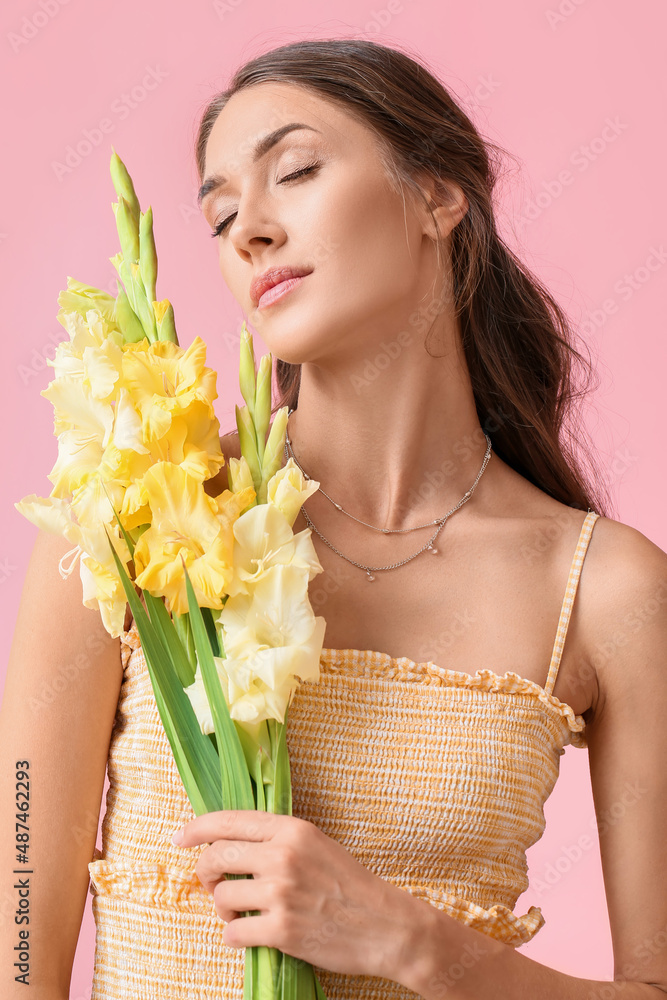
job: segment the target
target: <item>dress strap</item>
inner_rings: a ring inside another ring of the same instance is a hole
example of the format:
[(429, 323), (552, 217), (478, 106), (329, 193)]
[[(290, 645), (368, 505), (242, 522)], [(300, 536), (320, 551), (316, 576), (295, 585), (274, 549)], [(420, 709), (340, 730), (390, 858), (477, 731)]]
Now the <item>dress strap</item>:
[(594, 511), (589, 510), (583, 523), (570, 569), (565, 593), (562, 605), (545, 689), (547, 693), (551, 694), (555, 686), (558, 671), (566, 636), (571, 612), (574, 602), (583, 563), (594, 524), (600, 515)]

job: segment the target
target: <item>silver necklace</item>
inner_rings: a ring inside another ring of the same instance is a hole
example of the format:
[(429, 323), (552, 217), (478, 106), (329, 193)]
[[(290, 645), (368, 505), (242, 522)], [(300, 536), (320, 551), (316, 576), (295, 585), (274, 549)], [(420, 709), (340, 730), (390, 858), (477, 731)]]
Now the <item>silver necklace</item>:
[[(403, 565), (415, 558), (424, 551), (428, 550), (433, 554), (438, 554), (438, 550), (433, 544), (437, 536), (444, 526), (448, 518), (470, 498), (488, 463), (492, 447), (490, 438), (484, 433), (487, 445), (483, 462), (479, 472), (472, 486), (455, 506), (445, 516), (415, 527), (406, 529), (387, 529), (368, 524), (346, 511), (320, 488), (318, 489), (337, 509), (360, 523), (385, 534), (411, 531), (434, 525), (438, 526), (428, 542), (419, 550), (404, 560), (387, 566), (373, 567), (362, 564), (348, 557), (334, 546), (316, 527), (302, 505), (301, 510), (307, 523), (330, 548), (340, 556), (350, 563), (365, 570), (369, 581), (373, 581), (375, 577), (373, 572), (393, 569)], [(289, 436), (286, 429), (285, 452), (286, 459), (291, 456), (307, 481), (311, 478), (303, 469), (295, 456)], [(294, 410), (290, 409), (288, 413), (288, 418)]]

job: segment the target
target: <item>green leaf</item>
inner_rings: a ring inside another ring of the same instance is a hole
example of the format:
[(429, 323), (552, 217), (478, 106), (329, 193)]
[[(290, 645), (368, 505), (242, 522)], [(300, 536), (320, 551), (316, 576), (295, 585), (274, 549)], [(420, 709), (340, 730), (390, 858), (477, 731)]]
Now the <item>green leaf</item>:
[(260, 745), (257, 749), (255, 757), (254, 768), (255, 791), (256, 797), (256, 806), (257, 810), (266, 811), (266, 802), (264, 790), (263, 772), (262, 765), (262, 749)]
[[(278, 949), (261, 946), (252, 946), (245, 949), (244, 1000), (279, 1000), (284, 996), (280, 990), (281, 970), (283, 955)], [(249, 911), (248, 915), (253, 915), (260, 911)], [(303, 994), (303, 1000), (307, 1000), (308, 994)]]
[(196, 664), (196, 652), (188, 615), (187, 613), (180, 615), (172, 614), (172, 620), (180, 638), (187, 655), (189, 663)]
[(202, 607), (201, 610), (202, 615), (213, 653), (216, 656), (221, 656), (219, 637), (212, 614), (212, 609), (207, 607)]
[(189, 660), (173, 621), (162, 599), (151, 595), (148, 591), (142, 590), (151, 621), (164, 647), (168, 649), (171, 661), (174, 665), (180, 682), (183, 688), (190, 686), (194, 682), (196, 665)]
[(279, 993), (280, 1000), (315, 1000), (317, 980), (312, 965), (303, 960), (291, 955), (284, 953), (282, 959)]
[(255, 802), (249, 773), (234, 721), (231, 717), (218, 675), (210, 643), (204, 622), (187, 569), (183, 560), (190, 619), (198, 659), (208, 702), (211, 710), (219, 752), (220, 770), (224, 808), (233, 809), (255, 809)]
[(276, 720), (272, 720), (275, 724), (276, 740), (274, 790), (274, 800), (280, 812), (288, 815), (292, 815), (291, 779), (289, 757), (286, 739), (286, 732), (288, 720), (289, 706), (285, 709), (284, 722), (280, 723)]
[(188, 796), (196, 814), (223, 809), (219, 775), (219, 760), (211, 741), (203, 734), (189, 699), (183, 690), (169, 656), (169, 650), (164, 647), (136, 592), (134, 583), (128, 575), (109, 536), (112, 554), (137, 626), (159, 713)]
[(256, 765), (256, 758), (258, 751), (258, 744), (248, 732), (243, 725), (235, 721), (236, 732), (243, 750), (248, 772), (254, 776)]
[[(121, 520), (113, 504), (111, 497), (104, 481), (102, 481), (102, 485), (109, 501), (123, 537), (129, 549), (132, 559), (134, 558), (135, 545), (130, 536), (123, 525)], [(114, 552), (116, 552), (110, 538), (109, 540), (111, 545)]]

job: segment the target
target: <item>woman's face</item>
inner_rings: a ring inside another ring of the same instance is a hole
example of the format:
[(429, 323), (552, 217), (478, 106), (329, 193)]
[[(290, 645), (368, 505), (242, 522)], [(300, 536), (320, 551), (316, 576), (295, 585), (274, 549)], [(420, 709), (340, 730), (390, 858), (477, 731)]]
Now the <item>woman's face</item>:
[[(424, 220), (392, 186), (385, 173), (371, 133), (338, 108), (294, 84), (260, 83), (233, 96), (216, 120), (207, 145), (204, 180), (220, 174), (228, 184), (213, 188), (202, 200), (202, 210), (211, 229), (230, 219), (217, 239), (222, 277), (272, 354), (290, 363), (314, 362), (325, 365), (368, 357), (373, 347), (410, 327), (410, 316), (433, 297), (436, 260), (433, 244), (423, 230)], [(251, 297), (251, 281), (270, 268), (283, 266), (313, 268), (289, 293), (263, 308)], [(290, 130), (257, 160), (252, 157), (256, 141), (292, 122), (309, 127)]]

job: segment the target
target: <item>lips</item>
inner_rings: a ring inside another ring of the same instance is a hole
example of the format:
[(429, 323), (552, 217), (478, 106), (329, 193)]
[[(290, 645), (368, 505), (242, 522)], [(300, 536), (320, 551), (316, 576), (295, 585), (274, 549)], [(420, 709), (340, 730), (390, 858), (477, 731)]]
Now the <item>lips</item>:
[(269, 289), (275, 285), (290, 278), (300, 277), (311, 273), (313, 268), (285, 266), (270, 269), (252, 280), (250, 287), (250, 296), (256, 307), (262, 295)]

